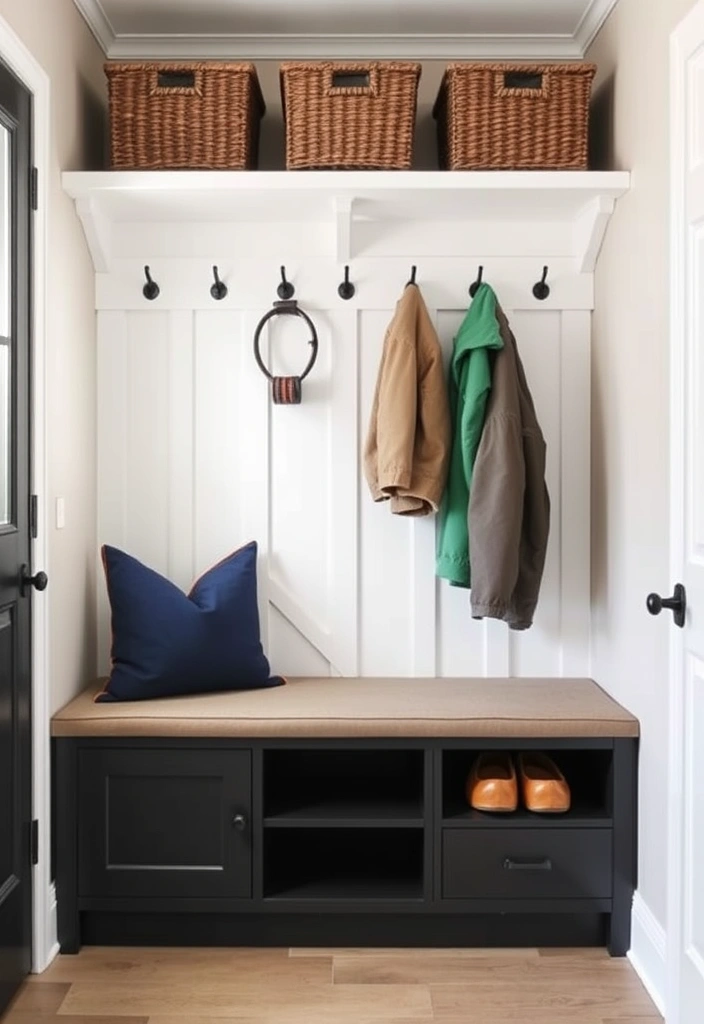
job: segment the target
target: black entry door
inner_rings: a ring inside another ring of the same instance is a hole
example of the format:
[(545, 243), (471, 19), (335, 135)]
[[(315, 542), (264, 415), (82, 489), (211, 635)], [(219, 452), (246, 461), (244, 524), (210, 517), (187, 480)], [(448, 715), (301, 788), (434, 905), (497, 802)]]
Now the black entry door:
[(29, 504), (30, 294), (30, 248), (31, 96), (6, 67), (0, 63), (0, 1014), (30, 968), (31, 940), (31, 802), (30, 643), (31, 585), (23, 596), (20, 583), (22, 567), (30, 564)]

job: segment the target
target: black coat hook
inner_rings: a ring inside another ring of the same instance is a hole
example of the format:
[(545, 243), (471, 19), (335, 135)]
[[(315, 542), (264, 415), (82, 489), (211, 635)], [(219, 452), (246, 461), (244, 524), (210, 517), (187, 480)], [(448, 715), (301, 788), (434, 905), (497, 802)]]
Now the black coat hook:
[(210, 294), (214, 300), (219, 301), (225, 298), (228, 293), (228, 289), (225, 283), (220, 280), (218, 272), (218, 268), (215, 264), (212, 269), (213, 270), (214, 282), (210, 289)]
[(410, 285), (416, 285), (416, 276), (417, 268), (414, 264), (411, 269), (411, 276), (406, 286), (407, 287)]
[(544, 301), (550, 294), (550, 286), (546, 283), (548, 274), (548, 267), (544, 265), (542, 279), (533, 286), (533, 294), (537, 300)]
[(288, 300), (292, 298), (295, 292), (295, 288), (286, 278), (285, 267), (281, 265), (281, 283), (277, 289), (277, 294), (281, 300)]
[(349, 281), (349, 266), (345, 265), (345, 273), (343, 282), (338, 286), (338, 295), (344, 300), (349, 300), (355, 295), (355, 286)]
[(143, 295), (147, 300), (152, 301), (158, 297), (160, 293), (160, 289), (157, 283), (152, 280), (149, 266), (145, 266), (144, 271), (147, 283), (143, 287)]
[(479, 288), (482, 283), (484, 267), (481, 264), (478, 269), (478, 275), (476, 280), (470, 285), (469, 292), (470, 297), (474, 298)]

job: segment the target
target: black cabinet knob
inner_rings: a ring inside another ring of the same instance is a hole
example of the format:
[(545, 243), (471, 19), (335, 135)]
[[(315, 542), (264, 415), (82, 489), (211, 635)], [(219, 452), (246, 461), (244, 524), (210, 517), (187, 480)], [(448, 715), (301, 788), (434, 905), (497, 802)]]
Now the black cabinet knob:
[(240, 831), (245, 831), (247, 827), (247, 820), (244, 814), (239, 813), (234, 816), (232, 823), (234, 828)]
[(647, 598), (646, 605), (650, 615), (658, 616), (664, 608), (673, 612), (673, 617), (676, 625), (681, 628), (684, 626), (686, 614), (686, 592), (684, 586), (678, 583), (674, 589), (674, 595), (670, 598), (662, 598), (658, 593), (651, 593)]
[(47, 587), (48, 583), (48, 577), (46, 573), (42, 571), (38, 572), (33, 576), (28, 565), (22, 565), (20, 572), (20, 591), (22, 596), (25, 596), (26, 590), (30, 586), (40, 592), (44, 591)]

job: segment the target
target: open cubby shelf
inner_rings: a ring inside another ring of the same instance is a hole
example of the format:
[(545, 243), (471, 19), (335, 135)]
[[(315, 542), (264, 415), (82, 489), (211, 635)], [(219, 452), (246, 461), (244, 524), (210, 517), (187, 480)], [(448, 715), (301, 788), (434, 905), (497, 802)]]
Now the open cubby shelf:
[(361, 878), (351, 875), (340, 874), (327, 877), (318, 877), (296, 883), (290, 883), (279, 888), (275, 886), (269, 891), (265, 891), (264, 899), (268, 901), (328, 900), (337, 901), (381, 900), (385, 902), (394, 901), (421, 900), (423, 897), (422, 882), (414, 878), (403, 878), (396, 875), (374, 878)]
[(386, 828), (422, 828), (424, 824), (422, 813), (422, 802), (420, 798), (376, 800), (372, 803), (366, 800), (322, 798), (316, 801), (302, 799), (299, 806), (293, 806), (289, 803), (271, 807), (263, 822), (265, 828), (311, 828), (318, 827), (337, 828), (342, 827), (377, 828), (381, 825)]
[(532, 828), (577, 828), (581, 827), (596, 828), (610, 828), (613, 820), (600, 809), (573, 802), (570, 812), (562, 814), (544, 814), (534, 813), (521, 808), (512, 813), (493, 813), (477, 811), (467, 805), (466, 801), (454, 803), (447, 801), (445, 806), (442, 824), (443, 828)]
[(379, 899), (386, 900), (422, 898), (424, 873), (423, 831), (380, 828), (374, 831), (349, 828), (337, 830), (311, 829), (284, 832), (270, 831), (264, 837), (263, 883), (265, 899), (330, 899), (337, 900)]
[(373, 828), (381, 825), (392, 828), (423, 828), (424, 755), (422, 750), (373, 749), (369, 750), (326, 750), (285, 749), (266, 751), (264, 757), (264, 828)]
[(507, 814), (495, 814), (477, 811), (469, 807), (465, 793), (466, 781), (477, 753), (473, 751), (452, 750), (443, 752), (442, 791), (442, 823), (444, 827), (493, 828), (499, 827), (554, 828), (600, 827), (609, 828), (612, 824), (612, 751), (608, 749), (573, 749), (551, 750), (547, 743), (544, 752), (554, 760), (565, 776), (571, 791), (571, 809), (565, 814), (535, 814), (521, 807), (515, 812)]

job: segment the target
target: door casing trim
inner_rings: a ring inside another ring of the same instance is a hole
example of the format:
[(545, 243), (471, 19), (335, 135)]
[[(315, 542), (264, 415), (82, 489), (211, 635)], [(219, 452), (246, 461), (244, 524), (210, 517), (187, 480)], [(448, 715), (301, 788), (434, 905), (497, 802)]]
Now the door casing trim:
[[(700, 3), (688, 13), (670, 36), (670, 324), (670, 577), (672, 581), (681, 581), (685, 556), (684, 506), (686, 426), (682, 398), (686, 384), (685, 370), (686, 286), (684, 278), (686, 175), (686, 69), (684, 61), (693, 29), (704, 21), (704, 4)], [(667, 988), (665, 1009), (668, 1024), (678, 1024), (681, 1018), (680, 963), (683, 950), (683, 919), (681, 902), (683, 893), (685, 816), (684, 797), (684, 747), (681, 727), (684, 713), (684, 643), (682, 630), (672, 628), (670, 632), (669, 663), (668, 810), (666, 969)]]
[[(48, 558), (48, 471), (46, 445), (46, 361), (47, 253), (50, 146), (50, 81), (48, 75), (6, 21), (0, 16), (0, 57), (33, 95), (33, 125), (32, 130), (33, 162), (38, 170), (38, 210), (33, 214), (31, 342), (32, 385), (31, 394), (31, 492), (37, 495), (39, 529), (37, 538), (32, 541), (32, 567), (51, 573)], [(49, 682), (49, 612), (50, 590), (32, 596), (32, 816), (39, 821), (39, 858), (32, 874), (32, 970), (38, 974), (46, 968), (58, 951), (56, 936), (56, 903), (51, 874), (51, 809), (50, 730), (51, 705)]]

